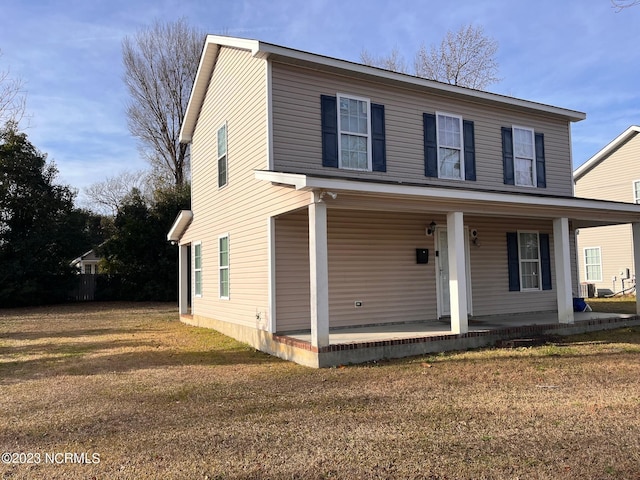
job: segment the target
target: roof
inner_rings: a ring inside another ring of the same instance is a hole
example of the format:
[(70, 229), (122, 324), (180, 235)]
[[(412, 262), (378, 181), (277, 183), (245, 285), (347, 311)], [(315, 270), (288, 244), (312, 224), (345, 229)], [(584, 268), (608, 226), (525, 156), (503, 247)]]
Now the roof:
[(640, 133), (640, 126), (632, 125), (607, 145), (588, 160), (574, 171), (574, 182), (577, 181), (587, 173), (603, 161), (612, 153), (631, 139), (637, 134)]
[(341, 72), (348, 75), (371, 78), (443, 94), (466, 98), (471, 101), (480, 102), (523, 109), (560, 116), (570, 121), (578, 121), (586, 119), (586, 113), (493, 93), (458, 86), (339, 59), (320, 55), (250, 39), (213, 35), (207, 35), (206, 40), (180, 134), (180, 141), (187, 144), (191, 140), (220, 48), (225, 46), (250, 51), (255, 58), (271, 58), (311, 66), (315, 68)]
[(468, 214), (484, 215), (488, 214), (509, 217), (513, 216), (551, 219), (565, 217), (571, 219), (575, 228), (640, 222), (640, 205), (620, 202), (572, 197), (472, 189), (449, 188), (429, 185), (374, 181), (258, 170), (253, 172), (256, 179), (284, 185), (294, 186), (295, 190), (324, 192), (338, 194), (373, 195), (379, 198), (398, 198), (408, 200), (422, 201), (428, 210), (447, 212), (457, 208)]
[(181, 210), (177, 216), (167, 236), (167, 240), (171, 242), (178, 242), (191, 222), (193, 217), (193, 214), (191, 210)]

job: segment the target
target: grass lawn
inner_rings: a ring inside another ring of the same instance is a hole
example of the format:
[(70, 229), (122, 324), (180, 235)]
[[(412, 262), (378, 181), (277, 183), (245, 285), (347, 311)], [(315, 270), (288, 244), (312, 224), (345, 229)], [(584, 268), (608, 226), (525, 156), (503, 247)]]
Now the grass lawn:
[[(14, 459), (41, 463), (0, 465), (0, 479), (44, 478), (77, 479), (329, 479), (640, 479), (640, 327), (565, 338), (559, 343), (521, 349), (493, 349), (445, 354), (317, 371), (273, 358), (211, 331), (180, 324), (173, 306), (162, 304), (80, 304), (50, 308), (0, 311), (0, 451), (32, 454)], [(67, 452), (96, 463), (73, 463), (62, 455)]]

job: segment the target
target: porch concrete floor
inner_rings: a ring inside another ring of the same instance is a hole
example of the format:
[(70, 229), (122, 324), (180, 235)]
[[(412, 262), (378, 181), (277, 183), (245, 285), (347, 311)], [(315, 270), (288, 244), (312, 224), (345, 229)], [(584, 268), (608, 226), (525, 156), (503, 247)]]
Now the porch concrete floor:
[[(431, 320), (431, 321), (397, 324), (377, 325), (330, 329), (330, 345), (348, 344), (438, 336), (452, 334), (447, 320)], [(469, 332), (487, 332), (507, 328), (541, 325), (558, 324), (557, 314), (553, 312), (539, 313), (476, 317), (469, 321)], [(574, 325), (577, 326), (582, 322), (599, 319), (615, 318), (620, 319), (633, 318), (635, 315), (597, 312), (574, 312)], [(310, 331), (283, 335), (303, 342), (310, 342)]]

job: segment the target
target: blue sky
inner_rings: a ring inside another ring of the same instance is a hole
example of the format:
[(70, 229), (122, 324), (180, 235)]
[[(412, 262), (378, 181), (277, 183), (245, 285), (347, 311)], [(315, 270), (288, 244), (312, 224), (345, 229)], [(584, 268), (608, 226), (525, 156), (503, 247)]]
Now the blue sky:
[(587, 120), (572, 125), (574, 168), (581, 164), (632, 124), (640, 124), (640, 51), (637, 47), (637, 33), (640, 29), (640, 5), (616, 13), (609, 0), (466, 0), (446, 1), (298, 0), (0, 0), (0, 51), (0, 70), (8, 69), (26, 82), (28, 120), (24, 125), (32, 142), (56, 163), (60, 171), (59, 181), (81, 190), (121, 171), (147, 168), (126, 126), (125, 107), (128, 96), (122, 81), (121, 40), (157, 19), (168, 20), (184, 16), (190, 24), (208, 33), (252, 38), (307, 51), (358, 62), (361, 51), (387, 53), (395, 46), (410, 64), (419, 45), (439, 43), (446, 33), (470, 22), (483, 27), (486, 34), (497, 40), (501, 82), (489, 87), (489, 91), (586, 112)]

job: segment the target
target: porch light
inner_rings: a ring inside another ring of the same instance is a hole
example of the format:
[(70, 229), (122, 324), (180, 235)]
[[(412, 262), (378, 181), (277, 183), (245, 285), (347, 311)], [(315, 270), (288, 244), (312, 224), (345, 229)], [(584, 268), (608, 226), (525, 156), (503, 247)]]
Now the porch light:
[(436, 221), (432, 221), (429, 226), (426, 230), (426, 234), (431, 237), (434, 233), (437, 225), (435, 222)]

